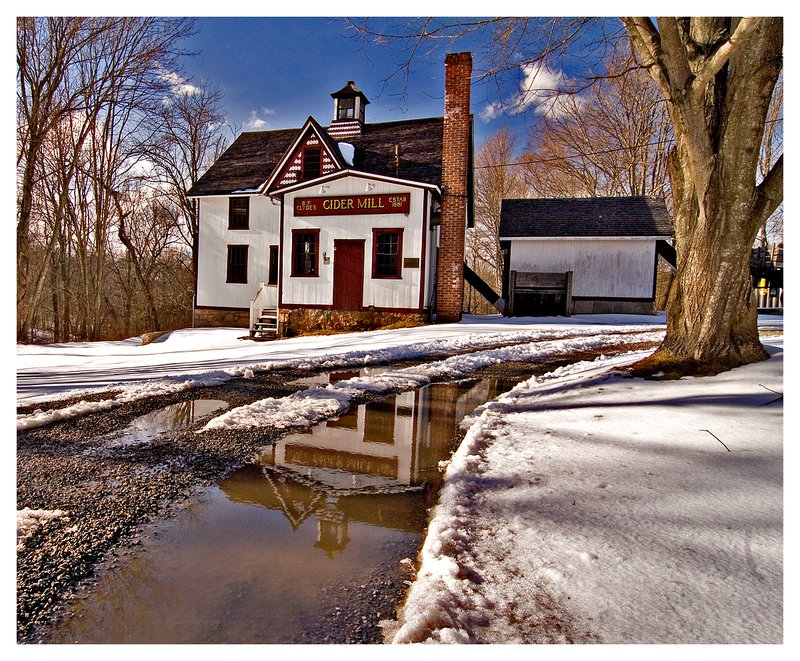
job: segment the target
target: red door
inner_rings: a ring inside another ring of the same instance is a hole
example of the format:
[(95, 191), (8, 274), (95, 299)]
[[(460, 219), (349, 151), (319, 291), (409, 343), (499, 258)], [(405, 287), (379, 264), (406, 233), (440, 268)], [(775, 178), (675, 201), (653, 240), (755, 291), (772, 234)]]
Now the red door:
[(363, 303), (364, 255), (365, 240), (334, 240), (333, 308), (337, 310), (361, 310)]

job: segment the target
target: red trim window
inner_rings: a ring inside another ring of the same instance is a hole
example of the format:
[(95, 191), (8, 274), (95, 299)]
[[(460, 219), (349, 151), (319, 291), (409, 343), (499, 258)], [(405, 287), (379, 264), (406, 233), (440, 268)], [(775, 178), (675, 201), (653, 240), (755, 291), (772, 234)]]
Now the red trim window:
[(229, 197), (228, 230), (245, 230), (249, 229), (249, 197)]
[(402, 249), (403, 237), (403, 229), (373, 229), (373, 245), (372, 278), (377, 279), (401, 278)]
[(319, 229), (297, 229), (292, 231), (292, 277), (318, 277), (319, 273)]
[(248, 250), (248, 245), (229, 245), (227, 248), (227, 283), (246, 284), (247, 282)]

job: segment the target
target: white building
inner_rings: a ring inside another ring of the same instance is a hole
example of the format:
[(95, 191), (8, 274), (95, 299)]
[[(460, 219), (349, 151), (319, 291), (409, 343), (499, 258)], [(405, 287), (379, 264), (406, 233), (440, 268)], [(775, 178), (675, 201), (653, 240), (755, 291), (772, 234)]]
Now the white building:
[[(458, 194), (468, 189), (472, 142), (469, 102), (470, 54), (450, 54), (446, 61), (445, 117), (370, 124), (365, 121), (368, 98), (351, 82), (334, 94), (334, 121), (326, 129), (311, 116), (300, 129), (243, 133), (188, 192), (198, 200), (200, 224), (195, 314), (195, 325), (250, 326), (252, 337), (274, 332), (280, 318), (283, 330), (362, 327), (390, 322), (397, 317), (456, 319), (460, 317), (460, 298), (455, 312), (448, 306), (450, 289), (462, 291), (464, 232), (471, 209), (471, 195)], [(439, 268), (444, 254), (457, 268)], [(453, 273), (456, 283), (447, 282)]]

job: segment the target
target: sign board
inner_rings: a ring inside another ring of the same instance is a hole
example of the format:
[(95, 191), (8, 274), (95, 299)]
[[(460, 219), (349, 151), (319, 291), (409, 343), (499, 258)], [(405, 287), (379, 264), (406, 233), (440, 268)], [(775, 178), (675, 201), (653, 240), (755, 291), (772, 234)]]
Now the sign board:
[(310, 197), (294, 198), (294, 217), (310, 216), (373, 214), (408, 214), (410, 209), (410, 193), (392, 193), (388, 194), (331, 196), (325, 197)]

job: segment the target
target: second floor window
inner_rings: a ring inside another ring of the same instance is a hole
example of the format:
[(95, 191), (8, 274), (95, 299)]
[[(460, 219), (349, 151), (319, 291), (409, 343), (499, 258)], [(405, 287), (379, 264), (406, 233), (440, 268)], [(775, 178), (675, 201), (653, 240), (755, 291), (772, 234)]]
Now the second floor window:
[(249, 229), (249, 197), (231, 197), (229, 200), (228, 229), (234, 230), (245, 229)]

